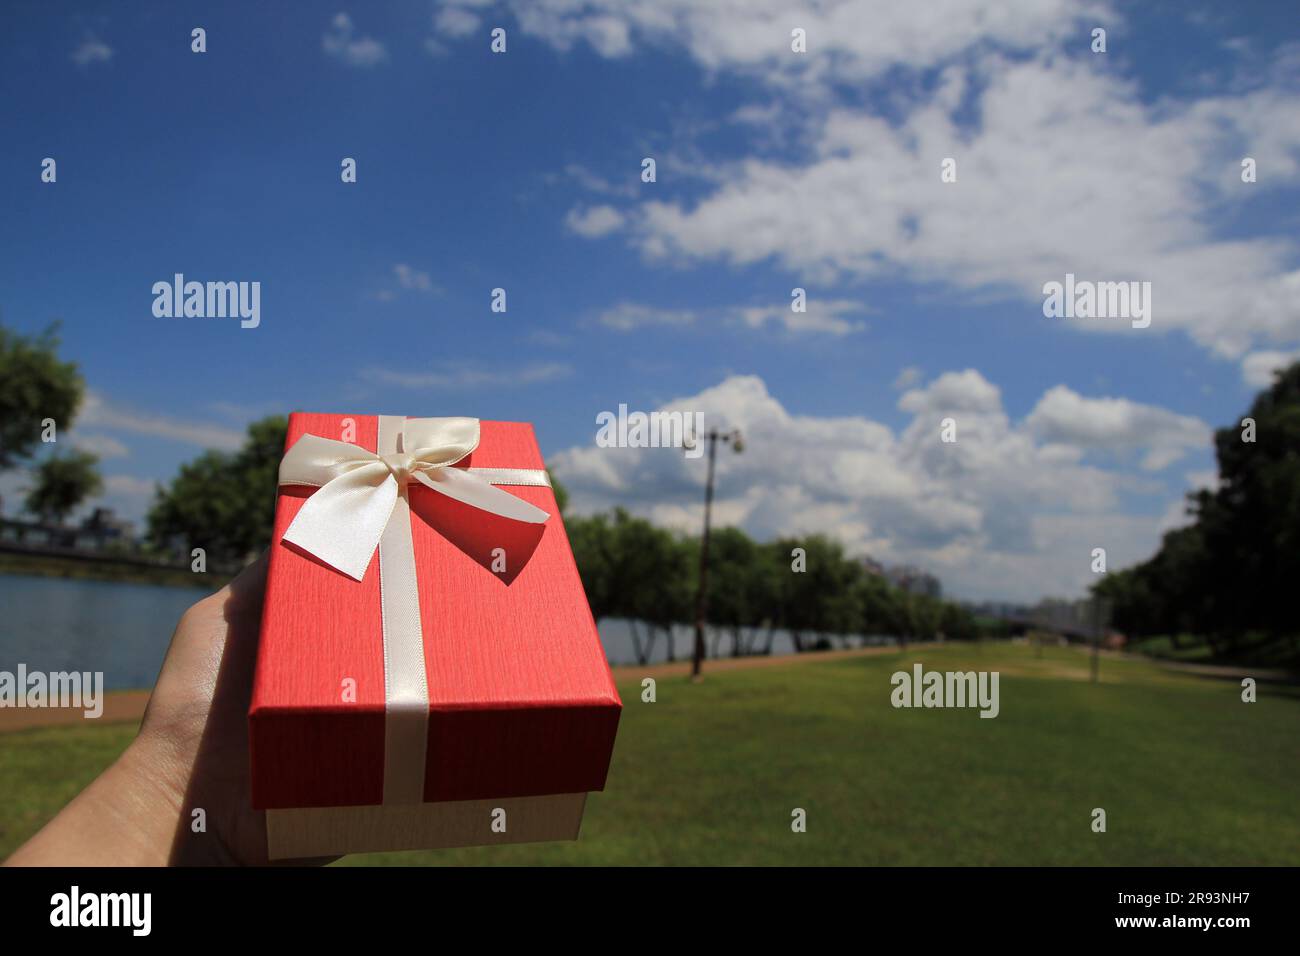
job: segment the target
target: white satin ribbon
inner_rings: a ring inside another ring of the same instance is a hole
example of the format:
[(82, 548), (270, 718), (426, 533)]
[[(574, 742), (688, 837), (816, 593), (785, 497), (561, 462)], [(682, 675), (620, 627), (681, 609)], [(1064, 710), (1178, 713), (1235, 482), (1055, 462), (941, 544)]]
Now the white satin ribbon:
[(317, 486), (282, 537), (359, 582), (378, 548), (385, 680), (385, 760), (383, 799), (385, 805), (419, 803), (423, 801), (429, 712), (429, 700), (408, 495), (412, 478), (435, 491), (489, 513), (528, 523), (546, 522), (548, 513), (492, 486), (496, 485), (550, 486), (545, 470), (454, 467), (479, 445), (479, 421), (471, 418), (404, 419), (398, 416), (378, 416), (377, 452), (312, 435), (303, 435), (285, 455), (279, 469), (279, 484)]
[(279, 484), (317, 486), (287, 529), (284, 538), (351, 578), (361, 581), (391, 516), (400, 493), (412, 479), (439, 493), (489, 513), (527, 523), (544, 523), (549, 513), (493, 486), (497, 484), (549, 485), (544, 471), (528, 469), (471, 469), (452, 467), (473, 452), (479, 443), (479, 420), (471, 418), (403, 419), (396, 452), (373, 453), (353, 444), (304, 434), (285, 455), (279, 468)]

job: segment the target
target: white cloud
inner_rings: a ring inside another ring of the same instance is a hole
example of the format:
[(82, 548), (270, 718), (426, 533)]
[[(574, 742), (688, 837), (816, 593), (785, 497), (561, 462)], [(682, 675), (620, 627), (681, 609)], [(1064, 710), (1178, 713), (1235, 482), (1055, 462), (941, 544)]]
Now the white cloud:
[(752, 328), (762, 328), (770, 324), (775, 324), (792, 333), (824, 333), (832, 335), (844, 335), (865, 329), (865, 323), (842, 318), (846, 314), (852, 314), (864, 311), (862, 304), (851, 300), (826, 300), (814, 298), (806, 301), (806, 311), (794, 312), (789, 303), (764, 306), (750, 306), (737, 308), (736, 313), (742, 322)]
[[(242, 446), (246, 437), (244, 432), (209, 423), (192, 421), (126, 407), (111, 402), (99, 393), (91, 391), (86, 394), (74, 428), (60, 433), (58, 447), (65, 443), (98, 456), (102, 462), (133, 457), (130, 447), (104, 430), (140, 435), (201, 449), (235, 450)], [(103, 474), (104, 492), (75, 512), (71, 520), (79, 520), (97, 506), (111, 507), (118, 516), (139, 524), (144, 517), (159, 479), (120, 474)], [(7, 514), (21, 514), (25, 494), (32, 484), (29, 469), (18, 468), (0, 475), (0, 496)]]
[[(733, 116), (741, 123), (759, 120), (755, 133), (784, 124), (800, 127), (802, 150), (698, 165), (702, 180), (716, 184), (696, 200), (652, 200), (630, 215), (625, 232), (649, 259), (687, 263), (776, 264), (813, 281), (889, 278), (946, 286), (958, 303), (974, 291), (1020, 301), (1027, 321), (1050, 321), (1041, 316), (1042, 286), (1069, 273), (1093, 281), (1151, 281), (1153, 328), (1142, 333), (1114, 320), (1075, 320), (1081, 327), (1128, 335), (1181, 331), (1217, 354), (1235, 358), (1259, 346), (1293, 347), (1300, 339), (1300, 248), (1289, 235), (1227, 237), (1216, 228), (1225, 211), (1300, 180), (1300, 117), (1294, 47), (1285, 47), (1246, 84), (1228, 84), (1229, 93), (1148, 100), (1120, 61), (1088, 53), (1088, 27), (1124, 23), (1108, 3), (1041, 2), (974, 4), (961, 0), (881, 5), (839, 0), (810, 0), (794, 14), (783, 0), (707, 3), (684, 0), (632, 5), (610, 0), (513, 0), (507, 4), (521, 31), (564, 51), (585, 43), (602, 56), (619, 57), (650, 46), (681, 50), (705, 71), (737, 73), (761, 83), (771, 101), (741, 105)], [(889, 79), (890, 116), (863, 108), (861, 93), (897, 67)], [(1240, 182), (1240, 159), (1247, 152), (1259, 162), (1259, 183)], [(958, 160), (958, 182), (941, 184), (938, 165), (946, 156)], [(790, 29), (807, 30), (809, 54), (790, 53)]]
[(158, 483), (154, 480), (119, 474), (104, 476), (104, 483), (105, 496), (112, 496), (120, 498), (126, 498), (152, 500)]
[(566, 224), (572, 231), (585, 238), (599, 238), (610, 234), (621, 228), (624, 223), (624, 216), (614, 207), (607, 205), (597, 205), (584, 208), (571, 210), (566, 217)]
[(358, 37), (354, 35), (354, 26), (348, 13), (340, 12), (332, 19), (330, 30), (322, 36), (322, 48), (329, 55), (350, 66), (359, 67), (372, 67), (387, 61), (388, 55), (385, 47), (381, 42), (370, 37)]
[[(1187, 500), (1185, 496), (1170, 501), (1159, 521), (1159, 531), (1162, 535), (1168, 531), (1188, 526), (1195, 520), (1195, 515), (1189, 513)], [(1184, 477), (1187, 484), (1186, 493), (1194, 493), (1202, 490), (1215, 491), (1219, 488), (1219, 477), (1216, 470), (1210, 470), (1187, 472)]]
[(478, 30), (481, 22), (480, 17), (469, 10), (459, 6), (447, 6), (436, 13), (434, 19), (435, 29), (449, 37), (458, 38), (466, 37)]
[(619, 331), (628, 331), (647, 326), (682, 326), (694, 323), (696, 316), (692, 311), (658, 308), (624, 301), (602, 312), (598, 318), (600, 324)]
[[(735, 70), (760, 77), (766, 82), (787, 85), (829, 79), (855, 83), (879, 75), (898, 63), (921, 67), (936, 64), (979, 42), (993, 42), (1009, 48), (1028, 49), (1072, 34), (1082, 19), (1099, 16), (1107, 7), (1100, 3), (1073, 3), (1068, 0), (1034, 0), (1028, 3), (973, 4), (964, 0), (930, 0), (923, 4), (870, 4), (854, 0), (807, 0), (794, 11), (785, 0), (657, 0), (653, 3), (629, 3), (624, 0), (514, 0), (500, 5), (477, 0), (443, 0), (442, 12), (503, 7), (511, 11), (521, 31), (563, 51), (584, 43), (601, 56), (615, 58), (630, 55), (637, 46), (681, 47), (707, 71)], [(796, 26), (807, 31), (809, 55), (791, 53), (791, 30)]]
[[(135, 523), (139, 529), (153, 499), (156, 481), (125, 475), (105, 475), (102, 494), (86, 502), (69, 516), (70, 523), (77, 523), (96, 507), (110, 507), (118, 517)], [(9, 516), (30, 520), (32, 516), (24, 511), (25, 498), (33, 483), (28, 469), (14, 469), (0, 475), (0, 499), (3, 503), (3, 512)]]
[(945, 416), (961, 412), (986, 413), (1000, 413), (1002, 408), (1000, 389), (988, 381), (975, 369), (968, 369), (962, 372), (948, 372), (940, 376), (926, 387), (908, 391), (899, 398), (898, 406), (901, 410), (918, 415), (925, 413), (935, 416)]
[[(827, 418), (791, 414), (756, 376), (734, 376), (701, 393), (665, 403), (664, 410), (703, 411), (708, 426), (739, 427), (747, 440), (744, 454), (719, 453), (715, 522), (739, 524), (760, 538), (821, 531), (840, 538), (854, 552), (870, 553), (884, 561), (917, 563), (939, 574), (950, 592), (963, 596), (1030, 600), (1044, 594), (1078, 594), (1092, 582), (1088, 558), (1093, 547), (1105, 546), (1114, 567), (1144, 558), (1159, 544), (1160, 516), (1126, 514), (1123, 495), (1163, 490), (1162, 486), (1082, 463), (1078, 452), (1038, 438), (1028, 425), (1009, 422), (997, 388), (973, 370), (945, 374), (900, 398), (900, 407), (914, 417), (900, 432), (863, 416)], [(700, 463), (673, 449), (609, 449), (596, 447), (593, 442), (548, 457), (571, 492), (575, 512), (584, 513), (621, 504), (666, 525), (697, 532), (701, 517), (703, 472)], [(959, 414), (958, 442), (950, 444), (939, 439), (943, 413)]]
[(76, 65), (84, 68), (94, 64), (108, 62), (114, 54), (114, 50), (101, 40), (93, 36), (87, 36), (71, 54), (71, 58)]
[(730, 117), (731, 121), (739, 124), (765, 127), (778, 124), (783, 119), (781, 107), (776, 103), (767, 103), (765, 104), (746, 104), (736, 109)]
[(900, 370), (892, 385), (895, 390), (903, 390), (909, 388), (921, 380), (923, 373), (922, 369), (916, 366), (907, 366)]
[(85, 434), (78, 432), (68, 436), (74, 447), (92, 453), (102, 460), (105, 459), (129, 457), (130, 452), (125, 444), (109, 436), (100, 434)]
[(1278, 351), (1264, 350), (1249, 353), (1242, 358), (1241, 365), (1243, 382), (1248, 386), (1255, 389), (1264, 389), (1273, 385), (1273, 373), (1286, 367), (1300, 359), (1300, 350), (1292, 351)]
[(1216, 491), (1219, 487), (1219, 477), (1216, 470), (1210, 470), (1187, 472), (1184, 477), (1191, 491), (1204, 490)]
[[(1123, 334), (1153, 334), (1179, 328), (1219, 354), (1236, 355), (1256, 340), (1300, 340), (1300, 270), (1295, 270), (1296, 248), (1287, 238), (1216, 239), (1210, 227), (1218, 204), (1239, 201), (1241, 184), (1230, 187), (1216, 171), (1236, 167), (1232, 156), (1249, 137), (1245, 117), (1268, 116), (1275, 151), (1300, 150), (1300, 124), (1282, 99), (1262, 91), (1184, 105), (1143, 106), (1129, 83), (1078, 60), (1044, 57), (1023, 62), (984, 59), (979, 68), (985, 85), (975, 106), (983, 124), (974, 132), (956, 123), (947, 87), (964, 84), (966, 67), (950, 67), (938, 90), (898, 124), (855, 110), (831, 109), (815, 136), (812, 159), (802, 165), (752, 159), (728, 167), (724, 184), (694, 204), (646, 202), (631, 232), (648, 258), (695, 262), (721, 260), (743, 266), (768, 260), (817, 281), (901, 276), (917, 283), (939, 282), (958, 292), (990, 290), (1021, 299), (1026, 321), (1048, 322), (1041, 313), (1043, 283), (1071, 274), (1096, 281), (1151, 281), (1153, 306), (1152, 329), (1141, 333), (1122, 320), (1076, 320), (1080, 326)], [(958, 182), (940, 183), (940, 160), (957, 159)]]
[[(622, 182), (613, 182), (579, 164), (569, 164), (564, 167), (564, 174), (581, 188), (597, 194), (627, 197), (635, 196), (637, 192), (636, 179), (632, 177)], [(559, 177), (547, 177), (553, 180)]]
[(405, 289), (423, 292), (431, 292), (435, 289), (430, 276), (427, 272), (414, 269), (407, 264), (399, 263), (394, 266), (393, 270), (401, 287)]
[(530, 330), (524, 338), (525, 343), (554, 348), (569, 346), (573, 341), (573, 337), (567, 334), (563, 334), (551, 329), (540, 328)]
[(535, 364), (513, 369), (494, 369), (472, 368), (461, 365), (447, 366), (439, 370), (420, 372), (402, 372), (390, 369), (368, 368), (361, 373), (365, 380), (379, 384), (411, 389), (426, 389), (504, 387), (545, 383), (565, 378), (572, 374), (572, 367), (564, 363), (553, 362)]
[(850, 300), (815, 300), (808, 300), (806, 312), (793, 312), (788, 304), (727, 306), (695, 310), (672, 309), (631, 302), (618, 303), (602, 312), (597, 319), (600, 324), (620, 332), (651, 326), (688, 326), (706, 318), (718, 322), (730, 322), (752, 329), (762, 329), (774, 325), (789, 333), (843, 335), (864, 330), (864, 322), (846, 319), (843, 315), (863, 312), (864, 308), (860, 303)]
[(442, 290), (432, 280), (431, 276), (428, 272), (414, 268), (406, 263), (397, 263), (392, 268), (395, 287), (391, 285), (382, 287), (371, 293), (375, 300), (386, 303), (396, 301), (401, 290), (423, 294), (441, 294)]
[(98, 393), (88, 392), (77, 420), (78, 427), (93, 426), (100, 429), (116, 430), (152, 436), (203, 448), (234, 450), (242, 446), (245, 436), (243, 431), (209, 423), (188, 421), (153, 412), (130, 409), (110, 402)]
[(1134, 449), (1145, 450), (1142, 468), (1152, 471), (1163, 469), (1193, 450), (1209, 448), (1213, 429), (1199, 419), (1178, 414), (1166, 409), (1121, 398), (1085, 398), (1062, 384), (1044, 394), (1024, 423), (1042, 440), (1093, 451), (1117, 452)]

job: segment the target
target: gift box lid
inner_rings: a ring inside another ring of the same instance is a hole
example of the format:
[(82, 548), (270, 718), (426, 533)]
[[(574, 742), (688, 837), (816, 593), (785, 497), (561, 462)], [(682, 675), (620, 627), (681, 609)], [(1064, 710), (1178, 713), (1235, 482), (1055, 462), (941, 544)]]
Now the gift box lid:
[[(543, 524), (527, 524), (486, 513), (412, 482), (409, 489), (411, 528), (429, 704), (423, 799), (427, 802), (584, 792), (604, 788), (621, 707), (551, 487), (510, 486), (503, 489), (551, 514)], [(282, 486), (278, 496), (250, 717), (252, 800), (256, 809), (382, 804), (385, 752), (385, 674), (379, 560), (373, 557), (361, 581), (352, 579), (281, 539), (314, 487)], [(545, 466), (529, 423), (482, 421), (478, 447), (460, 465), (485, 468), (541, 469)], [(376, 451), (378, 436), (377, 416), (294, 413), (290, 418), (286, 450), (307, 433)]]

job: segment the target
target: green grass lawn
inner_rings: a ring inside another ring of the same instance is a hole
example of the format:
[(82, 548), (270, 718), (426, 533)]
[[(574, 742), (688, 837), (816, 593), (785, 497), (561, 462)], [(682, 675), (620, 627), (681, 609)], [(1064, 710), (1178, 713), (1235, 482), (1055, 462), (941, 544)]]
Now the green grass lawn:
[[(1241, 703), (1239, 684), (1169, 673), (1145, 662), (1106, 659), (1100, 686), (1087, 683), (1088, 657), (1070, 648), (1033, 649), (1006, 643), (715, 673), (699, 686), (680, 678), (659, 680), (657, 703), (642, 703), (636, 682), (621, 685), (625, 708), (607, 790), (590, 797), (581, 839), (575, 843), (508, 846), (350, 857), (345, 865), (400, 863), (603, 864), (796, 864), (1235, 865), (1300, 863), (1300, 699), (1261, 684), (1259, 703)], [(133, 731), (122, 726), (34, 731), (0, 736), (0, 856), (9, 853), (124, 747)], [(1001, 671), (1001, 714), (983, 720), (972, 710), (892, 709), (889, 677), (917, 659), (930, 669)], [(1108, 833), (1093, 833), (1090, 826), (1093, 807), (1106, 809)], [(791, 810), (807, 810), (807, 833), (791, 833)]]

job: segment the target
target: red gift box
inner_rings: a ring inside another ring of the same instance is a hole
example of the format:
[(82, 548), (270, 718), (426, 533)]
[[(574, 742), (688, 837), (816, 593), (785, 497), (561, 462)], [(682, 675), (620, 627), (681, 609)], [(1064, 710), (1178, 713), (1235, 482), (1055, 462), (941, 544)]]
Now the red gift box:
[[(621, 707), (551, 487), (508, 486), (501, 489), (549, 513), (544, 523), (529, 524), (492, 514), (410, 481), (410, 529), (429, 704), (422, 799), (427, 803), (583, 793), (604, 788)], [(282, 539), (315, 487), (282, 484), (278, 498), (250, 719), (252, 800), (255, 809), (376, 806), (384, 803), (386, 695), (380, 559), (373, 556), (359, 582)], [(476, 449), (453, 467), (516, 469), (545, 468), (530, 424), (482, 421)], [(351, 443), (368, 452), (377, 451), (378, 417), (295, 413), (290, 417), (286, 450), (306, 434)]]

